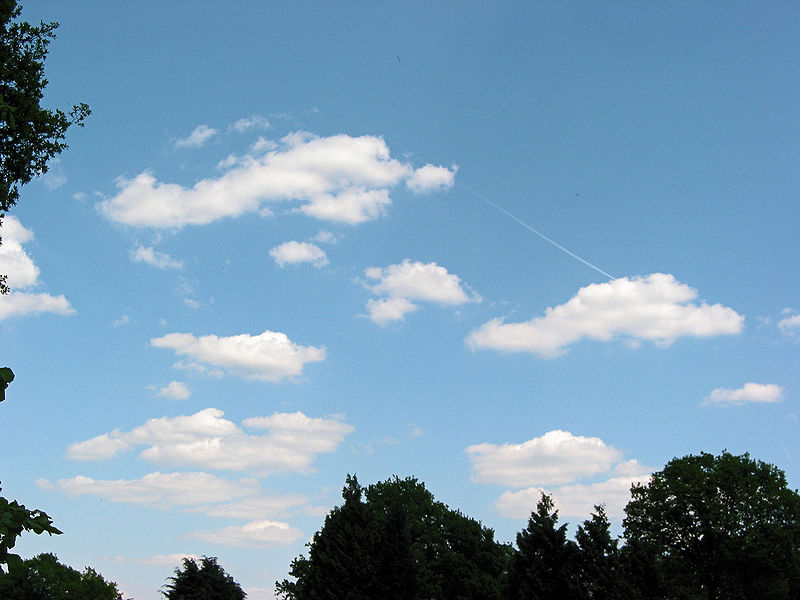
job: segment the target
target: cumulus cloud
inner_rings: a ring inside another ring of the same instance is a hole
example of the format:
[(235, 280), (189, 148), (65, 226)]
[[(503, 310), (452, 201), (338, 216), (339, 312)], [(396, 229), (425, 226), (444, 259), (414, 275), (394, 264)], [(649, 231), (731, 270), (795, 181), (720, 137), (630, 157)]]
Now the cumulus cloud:
[(546, 489), (539, 487), (532, 487), (516, 491), (506, 491), (495, 501), (495, 507), (501, 515), (511, 518), (526, 519), (535, 508), (543, 492), (552, 496), (560, 517), (569, 517), (581, 519), (587, 519), (594, 510), (594, 505), (603, 504), (610, 519), (621, 519), (624, 515), (624, 508), (630, 499), (630, 488), (636, 483), (646, 483), (649, 479), (652, 470), (642, 466), (636, 460), (623, 463), (614, 471), (609, 479), (592, 483), (578, 483)]
[(162, 270), (171, 269), (183, 269), (183, 264), (181, 261), (174, 259), (167, 254), (156, 250), (152, 247), (147, 247), (139, 246), (130, 252), (130, 257), (133, 262), (147, 264)]
[(223, 418), (224, 412), (214, 408), (207, 408), (192, 415), (151, 419), (143, 425), (128, 432), (117, 430), (68, 446), (67, 456), (74, 460), (97, 460), (110, 458), (119, 452), (138, 446), (146, 446), (139, 457), (159, 465), (196, 467), (219, 470), (251, 471), (261, 476), (285, 472), (313, 472), (312, 463), (318, 454), (335, 451), (345, 436), (352, 432), (354, 428), (337, 418), (311, 418), (302, 413), (276, 413), (267, 417), (253, 417), (243, 421), (242, 425), (249, 429), (267, 429), (267, 434), (255, 435), (246, 433), (232, 422)]
[(194, 129), (188, 137), (176, 140), (174, 145), (177, 147), (200, 147), (207, 141), (218, 133), (217, 129), (212, 128), (205, 124), (201, 124)]
[(780, 385), (770, 384), (749, 383), (745, 383), (743, 387), (736, 389), (717, 388), (712, 391), (711, 394), (704, 399), (703, 404), (732, 404), (739, 405), (749, 403), (773, 403), (780, 402), (783, 398), (783, 390)]
[(517, 487), (566, 483), (607, 471), (623, 457), (621, 451), (605, 444), (600, 438), (577, 436), (563, 430), (555, 430), (519, 444), (506, 444), (498, 445), (486, 443), (469, 446), (466, 450), (472, 463), (473, 474), (471, 478), (475, 482)]
[(189, 398), (191, 394), (187, 386), (182, 382), (176, 381), (172, 381), (166, 386), (159, 389), (156, 393), (156, 397), (163, 397), (175, 400), (185, 400)]
[(118, 195), (97, 205), (99, 210), (112, 220), (137, 227), (170, 228), (207, 224), (220, 219), (263, 210), (263, 203), (288, 202), (309, 216), (329, 221), (354, 224), (378, 218), (391, 202), (389, 191), (403, 181), (414, 181), (410, 189), (420, 192), (444, 187), (445, 174), (434, 169), (442, 169), (454, 176), (455, 171), (427, 165), (417, 172), (410, 165), (392, 158), (383, 138), (371, 136), (352, 137), (345, 135), (320, 137), (304, 132), (297, 132), (284, 137), (274, 149), (264, 144), (264, 154), (238, 161), (220, 177), (203, 179), (190, 188), (176, 184), (159, 182), (151, 173), (145, 171), (132, 179), (118, 179)]
[(324, 250), (314, 244), (305, 242), (289, 241), (272, 248), (269, 253), (271, 257), (275, 260), (276, 264), (282, 268), (289, 264), (310, 263), (318, 268), (328, 264), (328, 259)]
[(190, 533), (185, 536), (190, 539), (195, 539), (210, 543), (232, 546), (261, 548), (287, 546), (304, 537), (302, 531), (289, 525), (288, 523), (268, 520), (251, 521), (243, 526), (231, 526), (214, 531), (203, 530)]
[(189, 357), (194, 362), (224, 369), (230, 374), (247, 378), (276, 382), (286, 378), (291, 378), (301, 375), (305, 364), (324, 360), (326, 355), (325, 347), (303, 346), (294, 343), (284, 333), (267, 331), (257, 335), (241, 334), (228, 337), (209, 335), (198, 337), (188, 333), (171, 333), (159, 338), (151, 339), (151, 346), (173, 349), (178, 355)]
[(510, 352), (531, 352), (543, 357), (553, 357), (565, 353), (567, 346), (583, 338), (606, 341), (623, 336), (636, 343), (644, 339), (665, 346), (682, 336), (706, 337), (739, 333), (743, 326), (744, 317), (733, 310), (720, 304), (694, 303), (698, 292), (686, 284), (678, 283), (672, 275), (656, 273), (644, 277), (622, 278), (581, 288), (576, 295), (566, 303), (546, 310), (545, 315), (520, 323), (504, 323), (502, 318), (491, 320), (470, 334), (466, 341), (473, 349), (486, 348)]
[(224, 480), (204, 472), (172, 473), (153, 472), (135, 480), (97, 480), (84, 476), (58, 480), (55, 485), (44, 479), (37, 480), (37, 485), (46, 489), (55, 488), (70, 496), (90, 495), (107, 499), (113, 502), (130, 503), (165, 509), (177, 506), (195, 505), (210, 502), (224, 502), (239, 497), (256, 495), (258, 488), (257, 482), (252, 479), (244, 479), (237, 481)]
[(421, 193), (452, 188), (457, 168), (455, 166), (451, 169), (430, 164), (426, 165), (418, 169), (407, 179), (406, 184), (414, 193)]
[(69, 302), (63, 295), (55, 296), (45, 293), (35, 293), (28, 290), (39, 285), (39, 269), (22, 246), (33, 238), (32, 232), (21, 225), (17, 218), (5, 214), (0, 225), (0, 236), (2, 240), (0, 247), (0, 274), (7, 275), (7, 283), (12, 289), (11, 293), (0, 296), (0, 321), (11, 317), (41, 313), (53, 313), (61, 315), (73, 315), (75, 311)]
[(778, 322), (778, 326), (782, 332), (788, 335), (791, 335), (800, 330), (800, 314), (792, 314), (795, 312), (790, 309), (786, 309), (783, 313), (787, 315)]
[(373, 321), (380, 324), (402, 319), (406, 314), (419, 308), (411, 300), (431, 302), (442, 305), (459, 305), (464, 303), (481, 301), (480, 296), (464, 289), (458, 276), (450, 273), (443, 267), (434, 262), (429, 263), (413, 262), (405, 258), (400, 264), (394, 264), (384, 268), (372, 267), (365, 270), (365, 274), (369, 279), (378, 280), (371, 287), (371, 291), (378, 296), (387, 296), (381, 299), (370, 299), (367, 303), (368, 314)]

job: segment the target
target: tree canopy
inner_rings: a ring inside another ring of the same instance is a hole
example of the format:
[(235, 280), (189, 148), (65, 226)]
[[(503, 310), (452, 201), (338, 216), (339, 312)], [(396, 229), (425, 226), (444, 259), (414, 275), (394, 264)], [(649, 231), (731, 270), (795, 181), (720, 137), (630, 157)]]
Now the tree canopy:
[(56, 556), (48, 553), (39, 555), (21, 562), (7, 574), (0, 573), (0, 597), (4, 600), (122, 600), (116, 583), (107, 581), (91, 567), (87, 567), (81, 572), (59, 562)]
[(292, 562), (290, 573), (296, 580), (279, 582), (276, 586), (277, 593), (286, 600), (351, 599), (413, 600), (418, 599), (500, 599), (501, 581), (511, 549), (495, 541), (492, 530), (437, 501), (422, 483), (413, 478), (401, 479), (397, 477), (362, 488), (354, 476), (348, 476), (342, 494), (345, 503), (329, 512), (321, 530), (315, 534), (309, 545), (308, 557), (300, 556)]
[(665, 597), (714, 599), (797, 598), (800, 593), (800, 495), (788, 488), (784, 473), (775, 466), (751, 459), (747, 453), (739, 456), (724, 452), (718, 456), (706, 453), (673, 459), (647, 483), (634, 486), (623, 524), (627, 543), (649, 562), (649, 568), (661, 570), (661, 594)]
[[(69, 113), (56, 109), (47, 109), (41, 105), (48, 82), (44, 74), (44, 65), (50, 43), (54, 38), (58, 24), (53, 22), (34, 25), (18, 19), (22, 10), (15, 0), (0, 0), (0, 223), (3, 216), (19, 200), (19, 187), (48, 171), (48, 161), (66, 149), (66, 132), (72, 124), (81, 126), (91, 111), (85, 103), (75, 104)], [(4, 275), (0, 274), (0, 294), (8, 291)]]
[(244, 600), (246, 595), (239, 584), (217, 563), (217, 557), (202, 557), (199, 563), (191, 558), (184, 558), (182, 568), (176, 568), (174, 576), (169, 578), (163, 596), (168, 600)]

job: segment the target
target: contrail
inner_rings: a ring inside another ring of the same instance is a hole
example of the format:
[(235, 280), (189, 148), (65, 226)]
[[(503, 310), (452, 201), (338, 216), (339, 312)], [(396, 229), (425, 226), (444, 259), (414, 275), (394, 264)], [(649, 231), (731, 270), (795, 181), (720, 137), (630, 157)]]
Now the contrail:
[(616, 278), (603, 270), (582, 258), (556, 242), (520, 219), (502, 207), (482, 195), (457, 181), (457, 185), (477, 198), (483, 201), (527, 229), (555, 247), (584, 264), (612, 280)]

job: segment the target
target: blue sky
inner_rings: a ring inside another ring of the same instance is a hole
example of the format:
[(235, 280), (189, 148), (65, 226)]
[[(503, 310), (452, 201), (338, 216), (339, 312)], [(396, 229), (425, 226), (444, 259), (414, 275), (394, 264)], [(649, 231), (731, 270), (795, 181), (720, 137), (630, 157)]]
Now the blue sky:
[(25, 187), (18, 207), (4, 220), (0, 264), (15, 292), (0, 299), (0, 360), (18, 374), (2, 407), (2, 494), (48, 511), (64, 536), (23, 538), (18, 547), (24, 556), (50, 550), (73, 567), (93, 566), (139, 600), (153, 600), (182, 555), (215, 555), (255, 600), (271, 598), (273, 585), (338, 500), (347, 472), (368, 483), (395, 475), (416, 475), (443, 501), (494, 528), (500, 541), (513, 541), (542, 489), (554, 495), (563, 520), (578, 523), (601, 501), (618, 523), (628, 487), (677, 455), (728, 450), (777, 464), (797, 488), (800, 335), (798, 170), (800, 11), (795, 3), (665, 3), (657, 7), (618, 3), (180, 3), (39, 2), (24, 6), (24, 19), (61, 22), (47, 65), (49, 107), (86, 101), (94, 112), (47, 175)]

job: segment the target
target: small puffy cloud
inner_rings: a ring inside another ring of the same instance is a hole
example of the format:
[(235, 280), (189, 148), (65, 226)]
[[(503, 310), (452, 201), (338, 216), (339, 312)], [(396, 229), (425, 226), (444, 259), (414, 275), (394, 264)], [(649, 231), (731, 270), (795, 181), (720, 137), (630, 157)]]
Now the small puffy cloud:
[(498, 445), (486, 443), (469, 446), (466, 451), (472, 463), (473, 472), (471, 479), (475, 482), (517, 487), (562, 484), (607, 471), (623, 457), (621, 451), (606, 444), (600, 438), (577, 436), (563, 430), (555, 430), (519, 444), (506, 444)]
[(624, 336), (634, 342), (648, 340), (664, 346), (683, 336), (706, 337), (739, 333), (742, 329), (744, 318), (732, 309), (719, 304), (694, 303), (698, 292), (686, 284), (678, 283), (672, 275), (656, 273), (646, 277), (622, 278), (581, 288), (576, 295), (566, 303), (546, 310), (545, 315), (520, 323), (506, 323), (500, 318), (488, 322), (470, 334), (465, 341), (474, 349), (487, 348), (509, 352), (531, 352), (547, 358), (563, 354), (568, 346), (583, 338), (605, 341)]
[(374, 322), (380, 325), (384, 325), (393, 321), (402, 320), (406, 314), (417, 310), (419, 307), (405, 298), (390, 298), (381, 300), (372, 299), (368, 300), (366, 304), (369, 318)]
[(268, 331), (254, 336), (245, 334), (223, 337), (212, 335), (197, 337), (189, 333), (171, 333), (159, 338), (151, 338), (151, 346), (172, 349), (179, 355), (188, 357), (194, 362), (224, 369), (230, 374), (246, 378), (276, 382), (282, 379), (295, 377), (301, 375), (305, 364), (324, 360), (326, 355), (325, 347), (303, 346), (294, 343), (284, 333)]
[(63, 295), (55, 296), (45, 293), (34, 293), (27, 290), (39, 285), (39, 269), (22, 246), (33, 238), (31, 231), (23, 227), (16, 217), (4, 215), (0, 227), (0, 236), (2, 240), (0, 247), (0, 274), (7, 275), (7, 284), (13, 289), (10, 293), (0, 297), (0, 321), (11, 317), (41, 313), (53, 313), (65, 316), (75, 314), (75, 310)]
[(783, 333), (790, 335), (800, 331), (800, 314), (792, 314), (795, 312), (789, 309), (782, 312), (787, 315), (778, 322), (778, 326)]
[(783, 398), (783, 390), (780, 385), (770, 384), (763, 384), (748, 382), (743, 387), (736, 389), (717, 388), (713, 390), (710, 395), (704, 399), (703, 404), (732, 404), (739, 405), (749, 403), (773, 403), (780, 402)]
[(220, 470), (251, 471), (263, 476), (274, 473), (291, 472), (309, 473), (313, 471), (312, 464), (318, 454), (335, 451), (344, 438), (353, 431), (353, 427), (336, 418), (311, 418), (302, 413), (276, 413), (267, 417), (253, 417), (243, 421), (243, 426), (249, 429), (264, 429), (268, 432), (260, 436), (246, 433), (232, 422), (223, 418), (224, 412), (214, 408), (207, 408), (192, 415), (151, 419), (143, 425), (128, 432), (117, 430), (68, 446), (67, 456), (74, 460), (101, 460), (137, 446), (147, 446), (138, 456), (152, 463), (174, 467), (185, 466)]
[(367, 303), (367, 309), (371, 320), (382, 325), (391, 321), (400, 320), (408, 313), (419, 308), (411, 300), (426, 301), (442, 305), (458, 305), (470, 302), (478, 302), (482, 299), (476, 294), (466, 291), (462, 286), (460, 278), (435, 262), (427, 263), (415, 262), (405, 259), (399, 264), (394, 264), (384, 268), (372, 267), (365, 270), (365, 275), (370, 279), (378, 281), (370, 287), (375, 295), (387, 297), (380, 299), (370, 299)]
[(111, 325), (112, 328), (116, 328), (124, 326), (130, 323), (131, 319), (127, 314), (123, 314), (122, 316), (112, 322)]
[(594, 505), (603, 504), (610, 519), (621, 519), (624, 515), (624, 508), (630, 500), (630, 489), (634, 483), (647, 483), (652, 471), (633, 460), (621, 464), (621, 468), (615, 469), (611, 478), (598, 482), (586, 484), (579, 483), (552, 488), (547, 490), (540, 487), (532, 487), (516, 491), (506, 491), (495, 501), (495, 507), (501, 515), (511, 518), (526, 519), (535, 508), (540, 498), (542, 492), (552, 496), (560, 517), (587, 519), (594, 510)]
[(195, 128), (189, 136), (185, 138), (176, 140), (174, 145), (177, 147), (200, 147), (207, 141), (218, 133), (217, 129), (212, 128), (205, 124), (201, 124)]
[(183, 400), (187, 399), (192, 395), (188, 388), (183, 382), (175, 381), (171, 381), (168, 385), (160, 389), (156, 392), (156, 396), (167, 398), (174, 400)]
[(196, 505), (209, 502), (226, 502), (238, 497), (251, 496), (257, 494), (258, 486), (256, 480), (246, 479), (235, 481), (225, 480), (203, 472), (174, 473), (165, 473), (155, 472), (134, 480), (96, 480), (89, 477), (81, 476), (58, 480), (54, 485), (44, 479), (36, 482), (42, 488), (55, 488), (72, 497), (83, 495), (102, 497), (114, 502), (137, 504), (164, 509), (179, 506)]
[(260, 115), (253, 115), (249, 117), (242, 118), (231, 124), (230, 129), (240, 133), (252, 129), (268, 129), (272, 126), (267, 119)]
[(136, 263), (144, 263), (162, 270), (171, 269), (183, 269), (183, 264), (181, 261), (171, 258), (168, 254), (158, 251), (151, 247), (138, 246), (137, 248), (131, 251), (130, 256), (131, 260)]
[(406, 181), (407, 186), (413, 193), (421, 193), (449, 189), (453, 187), (457, 167), (453, 167), (452, 170), (447, 168), (430, 164), (426, 165), (416, 170)]
[(200, 540), (205, 542), (229, 546), (263, 548), (288, 546), (303, 538), (304, 534), (299, 529), (291, 527), (288, 523), (268, 520), (251, 521), (243, 526), (231, 526), (214, 531), (198, 531), (187, 534), (185, 538)]
[(305, 242), (289, 241), (272, 248), (269, 253), (271, 257), (275, 260), (276, 264), (282, 268), (289, 264), (310, 263), (318, 268), (328, 264), (328, 259), (325, 251), (313, 244)]
[(335, 244), (338, 240), (336, 235), (329, 231), (325, 230), (321, 230), (314, 236), (313, 241), (324, 244)]
[[(310, 216), (334, 222), (356, 224), (380, 217), (391, 202), (389, 191), (405, 180), (414, 180), (412, 186), (420, 191), (444, 187), (445, 175), (429, 165), (417, 171), (408, 164), (392, 158), (383, 138), (372, 136), (353, 137), (345, 135), (320, 137), (304, 132), (296, 132), (285, 137), (274, 147), (261, 143), (263, 155), (225, 163), (231, 167), (218, 177), (203, 179), (190, 188), (177, 184), (160, 182), (148, 171), (130, 179), (120, 178), (117, 183), (119, 190), (115, 196), (98, 204), (98, 209), (111, 220), (138, 227), (177, 228), (189, 225), (204, 225), (220, 219), (261, 212), (266, 208), (263, 204), (284, 202)], [(443, 169), (454, 176), (455, 170)]]

